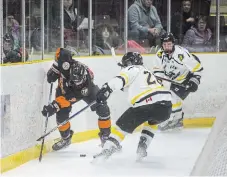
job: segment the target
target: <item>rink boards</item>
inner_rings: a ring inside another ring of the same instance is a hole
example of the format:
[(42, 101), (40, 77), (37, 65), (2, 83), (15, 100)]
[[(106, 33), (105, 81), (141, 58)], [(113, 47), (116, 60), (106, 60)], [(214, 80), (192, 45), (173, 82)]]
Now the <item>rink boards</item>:
[[(46, 81), (46, 73), (53, 61), (44, 60), (46, 61), (39, 61), (26, 64), (18, 64), (1, 67), (1, 110), (2, 129), (1, 134), (2, 142), (1, 163), (2, 167), (1, 172), (6, 171), (37, 157), (39, 154), (39, 146), (35, 141), (43, 132), (44, 119), (40, 112), (44, 104), (48, 103), (49, 85)], [(227, 59), (226, 54), (198, 54), (204, 68), (201, 84), (198, 91), (187, 98), (184, 104), (185, 116), (187, 118), (184, 123), (185, 127), (211, 127), (217, 112), (222, 106), (227, 99), (227, 72), (226, 68), (227, 64)], [(100, 86), (118, 73), (120, 69), (116, 64), (116, 60), (110, 57), (88, 57), (84, 58), (80, 57), (81, 61), (89, 66), (94, 71), (95, 77), (95, 82)], [(73, 137), (73, 142), (85, 141), (97, 137), (97, 116), (89, 110), (72, 120), (72, 128), (77, 132)], [(112, 94), (108, 102), (111, 110), (112, 123), (128, 108), (128, 106), (125, 93), (120, 91)], [(45, 152), (48, 152), (55, 139), (59, 137), (57, 130), (46, 139)], [(152, 60), (155, 55), (144, 55), (144, 62), (146, 67), (152, 68)], [(82, 102), (74, 105), (72, 112), (74, 113), (87, 104)], [(49, 118), (48, 128), (50, 129), (56, 125), (55, 116)]]

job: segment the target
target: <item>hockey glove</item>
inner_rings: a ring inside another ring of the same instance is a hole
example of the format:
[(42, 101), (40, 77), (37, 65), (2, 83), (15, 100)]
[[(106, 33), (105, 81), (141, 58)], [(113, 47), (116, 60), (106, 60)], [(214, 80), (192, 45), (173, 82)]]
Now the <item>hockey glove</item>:
[(60, 110), (60, 108), (59, 104), (55, 101), (52, 102), (52, 103), (46, 106), (45, 104), (42, 111), (43, 116), (45, 116), (46, 118), (47, 114), (49, 118), (51, 116)]
[(58, 79), (59, 75), (56, 73), (51, 69), (50, 69), (47, 74), (47, 82), (49, 83), (54, 82)]
[(103, 85), (103, 86), (98, 92), (96, 96), (96, 102), (98, 103), (102, 103), (106, 101), (109, 97), (110, 95), (113, 91), (109, 86), (107, 83)]
[(194, 92), (197, 91), (198, 87), (198, 86), (200, 83), (199, 79), (200, 78), (192, 77), (186, 85), (186, 90), (190, 92)]

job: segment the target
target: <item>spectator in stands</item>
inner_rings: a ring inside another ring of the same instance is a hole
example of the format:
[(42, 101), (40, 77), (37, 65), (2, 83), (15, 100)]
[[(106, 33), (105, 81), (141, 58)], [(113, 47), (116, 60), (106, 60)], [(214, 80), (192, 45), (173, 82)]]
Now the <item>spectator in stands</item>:
[[(64, 0), (64, 36), (66, 44), (64, 45), (75, 45), (75, 41), (78, 40), (85, 40), (86, 37), (85, 36), (83, 29), (81, 29), (81, 24), (83, 19), (79, 16), (77, 12), (77, 8), (75, 8), (74, 1), (75, 0)], [(80, 34), (78, 35), (77, 36), (77, 31)], [(79, 39), (77, 38), (79, 35)]]
[(173, 18), (172, 16), (172, 21), (171, 30), (174, 35), (178, 41), (178, 43), (181, 43), (185, 34), (191, 27), (194, 23), (195, 19), (194, 17), (194, 13), (192, 11), (192, 5), (191, 0), (183, 0), (182, 2), (182, 6), (180, 10), (174, 13)]
[(121, 41), (121, 40), (118, 34), (114, 31), (113, 27), (109, 24), (100, 24), (96, 26), (93, 38), (93, 55), (111, 54), (111, 47), (117, 47), (120, 45)]
[(153, 46), (160, 44), (160, 35), (164, 33), (163, 27), (156, 9), (152, 4), (153, 0), (135, 0), (135, 2), (129, 7), (128, 12), (128, 27), (129, 31), (128, 34), (129, 40), (134, 40), (139, 43), (141, 41), (139, 40), (148, 39), (149, 43), (150, 47)]
[(215, 48), (213, 44), (212, 46), (212, 34), (211, 30), (207, 27), (207, 17), (205, 16), (198, 16), (195, 20), (195, 25), (190, 28), (186, 33), (183, 40), (182, 46), (183, 46), (189, 50), (191, 52), (211, 52), (215, 51)]
[(15, 49), (20, 47), (20, 33), (19, 24), (17, 20), (13, 18), (15, 17), (12, 15), (10, 15), (6, 17), (7, 22), (7, 26), (8, 32), (13, 38), (14, 43), (13, 44), (13, 48)]
[(76, 29), (77, 27), (77, 8), (75, 8), (74, 3), (74, 1), (72, 0), (64, 0), (64, 27), (67, 29)]
[(222, 52), (226, 52), (227, 50), (227, 35), (225, 36), (223, 36), (220, 40), (220, 51)]
[[(22, 52), (23, 52), (22, 48), (18, 47), (15, 46), (14, 41), (14, 37), (10, 34), (8, 33), (4, 35), (3, 40), (3, 54), (2, 63), (9, 63), (22, 62)], [(28, 54), (26, 51), (26, 60), (28, 60)]]

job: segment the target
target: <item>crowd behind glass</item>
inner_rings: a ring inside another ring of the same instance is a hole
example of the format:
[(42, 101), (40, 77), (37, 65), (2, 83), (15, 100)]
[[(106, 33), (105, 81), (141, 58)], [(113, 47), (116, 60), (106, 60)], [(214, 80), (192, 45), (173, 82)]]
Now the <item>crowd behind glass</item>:
[[(127, 47), (127, 51), (137, 51), (141, 53), (155, 53), (160, 46), (160, 36), (168, 30), (168, 24), (176, 39), (176, 43), (185, 47), (191, 52), (216, 52), (218, 49), (221, 53), (227, 51), (227, 7), (227, 1), (223, 0), (171, 0), (171, 6), (167, 6), (167, 0), (129, 0), (125, 2), (125, 0), (92, 0), (90, 5), (91, 9), (89, 11), (89, 0), (25, 0), (24, 5), (21, 1), (11, 0), (3, 0), (3, 31), (2, 38), (3, 48), (2, 63), (13, 62), (18, 62), (37, 59), (45, 59), (54, 52), (59, 47), (63, 47), (68, 48), (77, 55), (109, 55), (111, 47), (115, 48), (117, 54), (121, 54), (125, 52), (125, 44)], [(220, 2), (220, 27), (218, 32), (216, 24), (217, 17), (216, 9), (216, 1)], [(168, 21), (167, 8), (170, 7), (171, 16), (170, 21)], [(42, 30), (42, 14), (44, 14), (44, 30)], [(42, 47), (42, 31), (44, 36), (44, 47)], [(220, 38), (217, 50), (217, 32)], [(91, 38), (89, 38), (89, 30), (91, 30)], [(44, 4), (44, 9), (42, 9), (42, 1)], [(63, 9), (61, 15), (61, 2)], [(128, 21), (125, 25), (125, 17)], [(90, 15), (92, 21), (88, 20)], [(26, 21), (23, 23), (23, 16)], [(63, 35), (63, 42), (60, 40)], [(21, 35), (23, 30), (25, 35)], [(40, 55), (43, 51), (45, 55)], [(89, 44), (91, 49), (89, 53)], [(62, 29), (60, 25), (64, 25)], [(124, 37), (126, 33), (128, 37)], [(64, 17), (62, 22), (61, 17)]]

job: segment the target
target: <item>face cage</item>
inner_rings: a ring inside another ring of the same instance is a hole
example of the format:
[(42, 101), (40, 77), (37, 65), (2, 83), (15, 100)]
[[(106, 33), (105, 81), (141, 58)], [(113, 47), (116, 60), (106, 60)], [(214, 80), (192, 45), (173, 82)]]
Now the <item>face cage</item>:
[(85, 73), (84, 71), (83, 75), (77, 74), (73, 74), (71, 70), (70, 73), (70, 81), (72, 81), (75, 85), (79, 85), (85, 82), (86, 81), (86, 77), (87, 73), (85, 69)]

